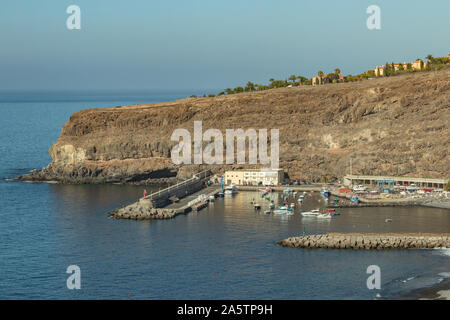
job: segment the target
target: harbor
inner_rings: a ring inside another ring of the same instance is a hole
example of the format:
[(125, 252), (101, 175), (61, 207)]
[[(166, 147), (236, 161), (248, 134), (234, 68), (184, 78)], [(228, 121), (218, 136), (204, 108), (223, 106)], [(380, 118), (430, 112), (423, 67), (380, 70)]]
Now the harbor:
[[(144, 193), (144, 197), (133, 203), (110, 212), (110, 216), (119, 219), (133, 219), (137, 220), (154, 219), (170, 219), (193, 210), (199, 211), (205, 208), (217, 197), (225, 194), (232, 195), (238, 192), (257, 192), (263, 204), (253, 199), (251, 203), (256, 211), (261, 210), (266, 214), (285, 215), (294, 215), (296, 207), (301, 215), (329, 219), (339, 214), (334, 210), (345, 208), (398, 207), (425, 206), (446, 209), (450, 208), (449, 192), (442, 190), (444, 180), (438, 182), (427, 179), (409, 179), (417, 183), (432, 183), (428, 185), (419, 187), (410, 181), (406, 181), (410, 185), (404, 185), (404, 181), (395, 181), (393, 177), (389, 180), (379, 177), (352, 180), (354, 176), (347, 176), (343, 178), (347, 185), (331, 184), (279, 185), (269, 185), (275, 182), (279, 183), (282, 179), (282, 169), (271, 172), (245, 171), (238, 171), (226, 172), (224, 176), (214, 176), (211, 171), (207, 170), (198, 173), (183, 181), (148, 195)], [(320, 212), (317, 208), (309, 210), (302, 208), (304, 201), (319, 193), (326, 205)], [(276, 207), (272, 198), (266, 196), (270, 193), (278, 193), (282, 195), (283, 201)], [(349, 182), (366, 183), (368, 185), (348, 185)], [(246, 185), (234, 185), (233, 182), (244, 183)], [(224, 179), (228, 182), (228, 186), (223, 185)]]

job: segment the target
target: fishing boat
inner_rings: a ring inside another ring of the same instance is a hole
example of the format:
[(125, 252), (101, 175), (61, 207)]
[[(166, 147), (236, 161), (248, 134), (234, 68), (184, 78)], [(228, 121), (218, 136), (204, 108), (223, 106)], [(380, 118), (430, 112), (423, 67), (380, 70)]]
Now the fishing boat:
[(269, 210), (264, 211), (265, 214), (270, 214), (272, 212)]
[(366, 191), (367, 188), (365, 186), (361, 185), (355, 185), (357, 186), (353, 186), (353, 188), (352, 188), (354, 192), (362, 192)]
[(274, 211), (274, 214), (293, 215), (294, 214), (293, 210), (289, 208), (286, 206), (280, 206), (279, 209)]
[(305, 211), (301, 212), (301, 215), (304, 216), (316, 216), (320, 215), (320, 211), (317, 209), (316, 209), (309, 211)]
[(195, 212), (196, 210), (197, 212), (206, 207), (207, 207), (208, 204), (207, 203), (202, 201), (202, 202), (197, 203), (193, 208)]
[(269, 205), (269, 209), (274, 209), (275, 207), (274, 203), (270, 203)]
[(255, 210), (260, 210), (261, 209), (261, 205), (257, 203), (256, 203), (253, 205)]
[(289, 188), (282, 191), (285, 193), (291, 193), (293, 190)]
[(359, 204), (360, 201), (359, 201), (358, 197), (354, 196), (351, 196), (350, 199), (354, 204)]
[(291, 203), (290, 206), (290, 208), (295, 208), (295, 203)]
[(224, 193), (223, 192), (219, 192), (218, 195), (220, 197), (224, 197)]
[(234, 185), (230, 185), (226, 187), (225, 186), (225, 190), (224, 193), (227, 194), (234, 194), (238, 193), (238, 190), (236, 186)]
[(338, 216), (341, 214), (337, 212), (336, 213), (335, 209), (328, 209), (328, 213), (332, 215), (333, 216)]
[(329, 188), (324, 187), (320, 192), (323, 197), (328, 198), (330, 197), (330, 193), (328, 189)]
[(215, 200), (215, 196), (214, 195), (210, 195), (209, 197), (209, 201), (212, 202), (216, 201)]

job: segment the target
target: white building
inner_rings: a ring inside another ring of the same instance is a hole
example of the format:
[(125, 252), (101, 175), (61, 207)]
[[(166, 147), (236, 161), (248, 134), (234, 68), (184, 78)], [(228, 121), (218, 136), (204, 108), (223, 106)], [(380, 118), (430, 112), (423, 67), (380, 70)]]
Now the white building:
[(227, 185), (231, 184), (238, 185), (276, 185), (282, 184), (284, 177), (284, 171), (281, 169), (267, 169), (269, 170), (262, 169), (248, 169), (244, 170), (226, 171), (224, 177), (224, 181)]

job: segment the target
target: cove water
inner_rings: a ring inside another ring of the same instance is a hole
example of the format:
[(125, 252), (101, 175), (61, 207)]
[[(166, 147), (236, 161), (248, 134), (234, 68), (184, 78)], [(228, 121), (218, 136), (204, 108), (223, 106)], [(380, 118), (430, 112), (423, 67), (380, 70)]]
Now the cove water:
[[(450, 225), (449, 210), (426, 208), (385, 208), (341, 209), (341, 215), (329, 221), (302, 218), (298, 213), (291, 217), (282, 217), (255, 212), (249, 202), (259, 194), (252, 192), (241, 192), (235, 196), (218, 199), (206, 209), (164, 221), (134, 221), (109, 219), (108, 212), (141, 196), (144, 187), (115, 185), (67, 185), (15, 182), (5, 180), (45, 166), (51, 161), (47, 150), (58, 138), (61, 128), (73, 112), (90, 107), (112, 107), (120, 105), (166, 101), (190, 96), (188, 92), (113, 93), (109, 92), (0, 92), (0, 215), (0, 299), (372, 299), (376, 297), (394, 297), (414, 289), (433, 285), (450, 275), (450, 258), (448, 250), (370, 251), (309, 250), (286, 248), (275, 245), (278, 240), (297, 235), (305, 229), (307, 233), (342, 232), (448, 232)], [(68, 290), (66, 268), (75, 264), (81, 268), (81, 290)], [(366, 272), (369, 265), (378, 265), (381, 270), (381, 290), (368, 290), (366, 283), (369, 276)], [(316, 194), (308, 205), (312, 208), (325, 205)], [(273, 194), (275, 201), (280, 201), (278, 194)], [(385, 223), (386, 218), (392, 218), (392, 223)]]

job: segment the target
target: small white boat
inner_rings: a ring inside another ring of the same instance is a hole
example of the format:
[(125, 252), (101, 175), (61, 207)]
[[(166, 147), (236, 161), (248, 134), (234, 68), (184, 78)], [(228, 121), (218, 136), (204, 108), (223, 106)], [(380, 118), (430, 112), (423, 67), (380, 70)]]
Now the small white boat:
[(272, 203), (269, 204), (269, 209), (274, 209), (275, 207), (276, 206)]
[(291, 208), (295, 208), (295, 203), (291, 203), (290, 206)]
[(213, 195), (209, 196), (209, 200), (210, 202), (214, 202), (215, 201), (215, 197), (216, 196)]
[(293, 210), (285, 206), (280, 206), (279, 209), (274, 211), (274, 214), (287, 215), (292, 215), (294, 214)]
[(353, 191), (358, 192), (358, 191), (362, 192), (366, 191), (367, 188), (365, 186), (361, 185), (357, 185), (352, 187)]
[(225, 186), (225, 190), (224, 193), (227, 194), (234, 194), (238, 193), (237, 188), (235, 185), (230, 185), (226, 187)]
[(314, 210), (301, 212), (301, 215), (304, 216), (316, 216), (320, 215), (320, 211), (317, 209)]
[(265, 214), (270, 214), (272, 212), (269, 210), (264, 211)]
[(317, 218), (322, 219), (330, 219), (332, 218), (331, 214), (326, 213), (324, 214), (319, 214), (317, 217)]

